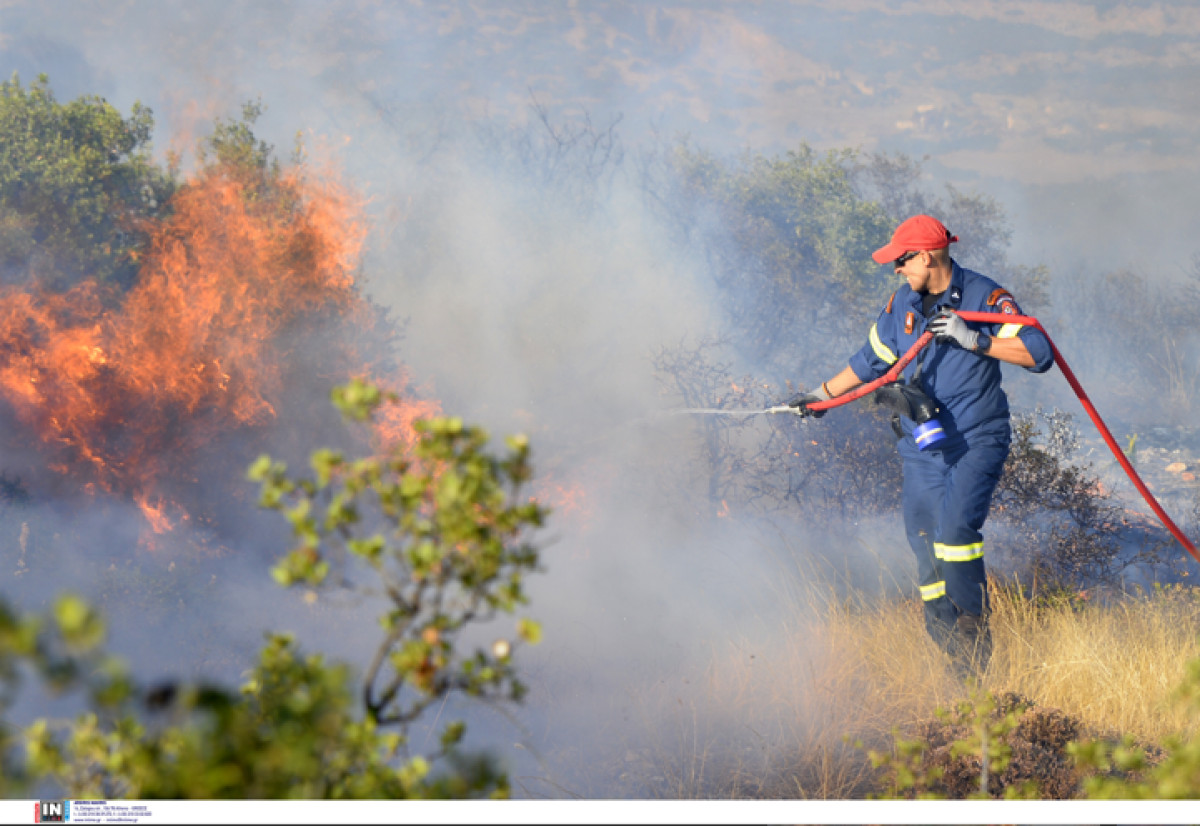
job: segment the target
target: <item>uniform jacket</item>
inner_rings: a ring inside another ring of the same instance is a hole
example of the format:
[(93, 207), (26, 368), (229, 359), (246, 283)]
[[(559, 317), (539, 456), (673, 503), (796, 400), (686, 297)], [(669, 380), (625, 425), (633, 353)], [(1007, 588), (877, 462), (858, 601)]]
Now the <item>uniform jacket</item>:
[[(1008, 401), (1001, 385), (1001, 361), (967, 351), (954, 343), (933, 341), (927, 346), (919, 383), (924, 392), (936, 400), (942, 409), (938, 416), (948, 438), (960, 435), (967, 437), (977, 426), (1009, 417)], [(868, 382), (884, 374), (915, 342), (924, 331), (926, 324), (920, 295), (905, 283), (895, 292), (869, 332), (868, 341), (850, 360), (850, 367), (860, 380)], [(952, 262), (953, 272), (950, 284), (937, 306), (965, 311), (996, 312), (1020, 315), (1021, 311), (1010, 294), (989, 278)], [(995, 338), (1020, 337), (1034, 360), (1033, 372), (1045, 372), (1053, 365), (1053, 354), (1045, 335), (1034, 327), (1015, 324), (970, 324), (971, 328), (983, 331)], [(919, 355), (903, 372), (903, 380), (910, 381), (922, 359)], [(914, 423), (904, 419), (905, 431), (911, 432)]]

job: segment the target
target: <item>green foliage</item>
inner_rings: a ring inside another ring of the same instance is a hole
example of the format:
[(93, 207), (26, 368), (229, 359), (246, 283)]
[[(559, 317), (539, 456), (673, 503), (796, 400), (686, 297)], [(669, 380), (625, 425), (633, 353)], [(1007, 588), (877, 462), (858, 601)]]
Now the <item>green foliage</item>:
[(1138, 434), (1136, 433), (1131, 434), (1123, 451), (1127, 457), (1132, 461), (1135, 461), (1137, 457), (1136, 453)]
[(200, 146), (200, 159), (204, 164), (218, 165), (278, 176), (280, 169), (279, 161), (271, 156), (273, 147), (257, 137), (252, 129), (265, 110), (261, 100), (243, 104), (241, 120), (216, 119), (212, 133)]
[(729, 162), (681, 143), (670, 156), (675, 190), (666, 202), (678, 204), (689, 233), (716, 218), (717, 233), (710, 236), (717, 283), (724, 294), (729, 323), (742, 348), (755, 357), (771, 362), (792, 357), (795, 337), (808, 339), (812, 331), (832, 324), (830, 313), (851, 315), (833, 334), (849, 336), (852, 330), (861, 337), (866, 319), (877, 311), (892, 288), (890, 276), (871, 260), (870, 253), (889, 237), (892, 227), (880, 205), (859, 195), (854, 176), (857, 153), (849, 150), (819, 154), (806, 145), (780, 156), (747, 155)]
[[(436, 419), (419, 424), (414, 447), (352, 460), (326, 448), (312, 452), (313, 478), (290, 479), (283, 464), (264, 456), (251, 465), (249, 476), (261, 483), (263, 506), (282, 512), (293, 526), (299, 545), (273, 571), (281, 584), (320, 587), (331, 570), (330, 554), (354, 560), (391, 599), (380, 621), (385, 635), (365, 676), (359, 680), (346, 665), (328, 665), (320, 655), (302, 656), (291, 636), (271, 635), (241, 690), (211, 685), (137, 685), (117, 661), (101, 653), (105, 626), (94, 608), (76, 596), (61, 596), (46, 618), (19, 618), (0, 604), (0, 719), (15, 695), (22, 662), (34, 665), (44, 684), (57, 691), (83, 689), (89, 693), (88, 710), (72, 721), (36, 720), (25, 732), (26, 761), (16, 759), (17, 737), (0, 729), (3, 792), (48, 780), (78, 798), (452, 798), (508, 796), (508, 781), (491, 756), (463, 752), (464, 723), (447, 722), (434, 750), (415, 754), (409, 749), (408, 728), (428, 706), (457, 691), (493, 700), (519, 700), (525, 691), (513, 668), (516, 649), (540, 641), (541, 627), (528, 617), (518, 618), (510, 638), (464, 654), (459, 639), (467, 630), (526, 604), (523, 576), (538, 569), (538, 553), (523, 536), (543, 521), (545, 510), (519, 492), (532, 473), (527, 439), (512, 436), (505, 456), (490, 455), (486, 433), (454, 419)], [(365, 419), (387, 396), (360, 381), (334, 392), (349, 419)]]
[[(1081, 768), (1092, 773), (1085, 783), (1085, 796), (1096, 799), (1194, 799), (1200, 796), (1200, 738), (1170, 737), (1163, 743), (1161, 749), (1149, 749), (1125, 735), (1118, 743), (1102, 740), (1087, 740), (1071, 745), (1071, 751)], [(1200, 710), (1200, 660), (1193, 660), (1188, 665), (1187, 675), (1176, 693), (1177, 701), (1185, 703), (1193, 710)]]
[[(940, 718), (969, 727), (970, 735), (953, 743), (950, 753), (953, 758), (967, 757), (979, 764), (979, 791), (971, 797), (986, 799), (990, 797), (990, 777), (1001, 775), (1011, 763), (1012, 749), (1005, 738), (1017, 728), (1019, 714), (1025, 709), (1018, 705), (996, 716), (997, 704), (995, 696), (975, 688), (969, 700), (959, 703), (955, 718), (943, 711)], [(1005, 795), (1011, 798), (1022, 796), (1023, 789), (1009, 785)]]
[(145, 241), (144, 220), (161, 215), (175, 184), (171, 173), (158, 167), (151, 158), (150, 141), (154, 121), (150, 110), (136, 103), (127, 119), (103, 99), (87, 95), (64, 105), (56, 101), (44, 74), (25, 89), (16, 75), (0, 85), (0, 275), (8, 282), (32, 280), (55, 289), (64, 289), (89, 276), (102, 282), (131, 279)]
[(436, 779), (430, 775), (430, 759), (420, 756), (397, 760), (405, 745), (402, 734), (381, 732), (373, 720), (356, 714), (350, 670), (344, 666), (328, 666), (318, 654), (302, 658), (288, 636), (272, 635), (260, 654), (260, 660), (239, 693), (212, 686), (186, 687), (160, 686), (147, 693), (146, 705), (171, 712), (172, 724), (154, 725), (129, 698), (103, 719), (94, 710), (83, 714), (67, 727), (39, 720), (27, 732), (28, 765), (32, 776), (53, 778), (74, 797), (155, 799), (212, 798), (275, 799), (430, 798), (507, 792), (504, 778), (488, 759), (457, 760), (458, 771)]
[[(521, 501), (520, 487), (531, 478), (528, 441), (522, 436), (508, 439), (509, 455), (495, 458), (486, 452), (487, 434), (452, 417), (416, 423), (417, 442), (410, 451), (350, 460), (337, 451), (318, 450), (311, 455), (312, 477), (292, 479), (283, 463), (263, 455), (250, 467), (249, 478), (261, 482), (261, 506), (279, 511), (291, 524), (298, 544), (272, 571), (280, 585), (321, 586), (337, 561), (359, 560), (379, 578), (392, 604), (381, 621), (386, 637), (364, 677), (367, 713), (381, 724), (407, 724), (450, 691), (519, 699), (525, 691), (512, 669), (513, 641), (505, 640), (467, 656), (455, 654), (456, 640), (468, 625), (488, 622), (525, 604), (524, 575), (537, 570), (538, 554), (521, 536), (544, 521), (545, 510), (533, 500)], [(334, 391), (334, 401), (350, 419), (363, 420), (385, 399), (381, 392), (359, 381)], [(534, 622), (522, 618), (514, 632), (520, 641), (536, 642), (541, 633)]]
[[(244, 197), (253, 201), (265, 202), (283, 214), (300, 206), (300, 197), (293, 187), (287, 185), (283, 168), (275, 154), (274, 147), (258, 137), (254, 130), (259, 119), (267, 109), (260, 100), (243, 103), (240, 119), (216, 118), (212, 133), (199, 142), (197, 149), (202, 168), (209, 172), (218, 171), (235, 179), (243, 185)], [(303, 167), (303, 149), (298, 137), (293, 170), (299, 172)]]
[[(893, 729), (893, 740), (891, 752), (868, 749), (868, 757), (873, 767), (881, 771), (883, 790), (872, 796), (882, 799), (944, 799), (944, 795), (933, 791), (945, 770), (939, 766), (928, 766), (926, 760), (927, 744), (919, 739), (905, 739), (898, 729)], [(860, 749), (864, 747), (860, 740), (854, 744)]]
[[(331, 399), (335, 407), (348, 419), (361, 422), (367, 421), (375, 410), (385, 399), (384, 393), (377, 387), (369, 384), (358, 378), (354, 378), (348, 384), (336, 387), (332, 390)], [(313, 458), (313, 466), (323, 483), (327, 485), (334, 461), (334, 454), (328, 451), (318, 451)], [(386, 397), (387, 401), (396, 401), (393, 394)], [(252, 478), (259, 471), (251, 470)], [(260, 456), (259, 463), (264, 461)]]
[(92, 705), (101, 708), (125, 701), (131, 689), (129, 679), (116, 660), (103, 654), (98, 647), (104, 635), (104, 623), (95, 610), (76, 595), (64, 594), (55, 601), (48, 616), (18, 615), (0, 600), (0, 795), (8, 796), (24, 788), (30, 779), (39, 776), (36, 767), (28, 767), (18, 760), (16, 747), (19, 741), (6, 720), (8, 710), (16, 699), (22, 678), (32, 673), (50, 694), (60, 694), (84, 682), (90, 690)]

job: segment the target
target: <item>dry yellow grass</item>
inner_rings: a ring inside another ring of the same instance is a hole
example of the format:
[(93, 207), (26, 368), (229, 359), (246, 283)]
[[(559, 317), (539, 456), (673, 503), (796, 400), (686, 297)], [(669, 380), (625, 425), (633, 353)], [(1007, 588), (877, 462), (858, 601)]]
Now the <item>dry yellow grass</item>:
[[(858, 798), (870, 792), (872, 774), (862, 750), (847, 744), (846, 738), (863, 740), (867, 746), (886, 747), (895, 728), (901, 731), (968, 696), (969, 688), (953, 676), (946, 659), (925, 634), (918, 599), (857, 593), (848, 597), (810, 593), (766, 639), (739, 638), (715, 650), (701, 685), (686, 698), (671, 689), (643, 699), (642, 712), (649, 743), (641, 771), (652, 793), (673, 798), (707, 797)], [(1200, 595), (1190, 590), (1171, 589), (1099, 602), (1061, 600), (1035, 603), (1015, 589), (993, 582), (994, 657), (981, 685), (994, 693), (1016, 691), (1040, 705), (1055, 707), (1075, 718), (1092, 734), (1130, 733), (1143, 741), (1159, 741), (1169, 734), (1195, 734), (1199, 725), (1173, 697), (1189, 660), (1200, 656)]]
[(1171, 734), (1195, 735), (1200, 728), (1193, 715), (1173, 697), (1184, 677), (1186, 663), (1200, 656), (1200, 594), (1192, 589), (1167, 588), (1144, 595), (1128, 595), (1101, 603), (1064, 600), (1051, 606), (1036, 605), (1013, 588), (993, 588), (993, 627), (996, 638), (996, 653), (984, 685), (994, 691), (1017, 691), (1041, 704), (1057, 707), (1095, 732), (1124, 732), (1144, 740), (1157, 741)]
[(781, 617), (771, 628), (717, 645), (698, 685), (665, 684), (646, 691), (639, 699), (644, 742), (639, 769), (649, 793), (671, 798), (748, 797), (827, 799), (859, 798), (871, 792), (873, 775), (864, 752), (847, 739), (861, 738), (872, 746), (883, 746), (892, 729), (931, 716), (938, 705), (956, 700), (962, 689), (949, 673), (938, 650), (926, 639), (918, 607), (911, 602), (853, 597), (845, 600), (814, 592), (790, 608), (781, 605)]

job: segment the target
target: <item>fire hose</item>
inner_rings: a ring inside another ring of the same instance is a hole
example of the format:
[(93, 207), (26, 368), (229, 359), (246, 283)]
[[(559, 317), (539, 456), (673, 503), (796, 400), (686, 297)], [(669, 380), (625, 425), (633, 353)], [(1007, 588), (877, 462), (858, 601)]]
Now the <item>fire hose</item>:
[[(1046, 331), (1035, 317), (997, 313), (961, 311), (957, 314), (965, 321), (971, 322), (1016, 324), (1034, 327), (1046, 336), (1056, 363), (1123, 470), (1165, 527), (1192, 557), (1200, 563), (1200, 552), (1163, 509), (1138, 474), (1099, 415), (1087, 394)], [(924, 332), (909, 350), (882, 376), (830, 400), (805, 404), (809, 410), (826, 410), (849, 403), (899, 379), (901, 373), (933, 338), (932, 332)], [(766, 413), (797, 412), (797, 408), (784, 405), (767, 408)]]

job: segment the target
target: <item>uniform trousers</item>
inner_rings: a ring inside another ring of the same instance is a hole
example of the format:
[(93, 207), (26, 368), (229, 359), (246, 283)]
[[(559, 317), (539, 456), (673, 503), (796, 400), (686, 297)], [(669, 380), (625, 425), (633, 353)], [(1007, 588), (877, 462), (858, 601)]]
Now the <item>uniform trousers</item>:
[(968, 432), (951, 435), (937, 446), (921, 452), (910, 436), (900, 441), (899, 447), (903, 463), (903, 508), (907, 537), (917, 559), (919, 580), (927, 630), (943, 646), (961, 614), (984, 618), (988, 609), (982, 529), (1009, 450), (1011, 432), (1007, 417), (980, 424)]

